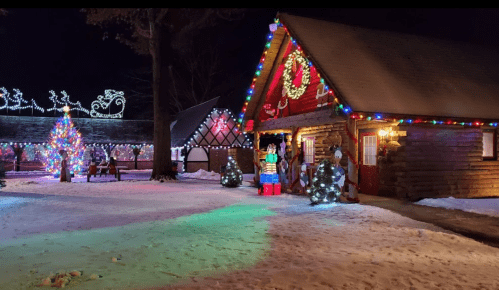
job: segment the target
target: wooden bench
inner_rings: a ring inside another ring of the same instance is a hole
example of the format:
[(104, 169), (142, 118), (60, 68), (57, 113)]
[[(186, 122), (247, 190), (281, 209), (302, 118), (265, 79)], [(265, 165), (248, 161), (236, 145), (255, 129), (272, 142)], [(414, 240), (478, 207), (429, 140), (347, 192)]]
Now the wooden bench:
[[(128, 167), (126, 166), (115, 166), (116, 170), (116, 174), (114, 174), (115, 178), (117, 178), (118, 181), (121, 181), (121, 176), (120, 169), (128, 169)], [(90, 174), (90, 170), (88, 170), (87, 177), (87, 182), (90, 182), (90, 178), (93, 175)], [(97, 169), (109, 169), (109, 167), (107, 166), (97, 166)], [(97, 174), (93, 174), (96, 178), (98, 174), (99, 174), (99, 177), (101, 177), (102, 173), (96, 173)], [(107, 176), (107, 172), (103, 174), (105, 174), (106, 178)]]

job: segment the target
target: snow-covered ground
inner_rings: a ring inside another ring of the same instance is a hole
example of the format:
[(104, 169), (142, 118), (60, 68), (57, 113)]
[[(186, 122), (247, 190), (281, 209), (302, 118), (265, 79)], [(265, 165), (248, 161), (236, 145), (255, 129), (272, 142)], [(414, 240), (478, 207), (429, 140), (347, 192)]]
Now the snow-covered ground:
[[(48, 176), (15, 177), (8, 174), (7, 187), (0, 191), (0, 289), (44, 289), (36, 286), (52, 273), (75, 270), (84, 271), (82, 276), (73, 278), (66, 288), (75, 289), (383, 289), (499, 289), (499, 250), (432, 225), (416, 221), (374, 206), (341, 203), (311, 207), (308, 198), (285, 194), (278, 196), (258, 196), (256, 190), (245, 182), (238, 188), (221, 187), (217, 174), (205, 172), (181, 175), (183, 180), (174, 182), (148, 181), (150, 171), (129, 171), (119, 183), (112, 177), (94, 178), (88, 184), (85, 177), (77, 177), (67, 184)], [(458, 200), (454, 199), (426, 199), (417, 203), (433, 206), (449, 207), (478, 212), (498, 216), (497, 199)], [(245, 175), (244, 180), (252, 180), (252, 175)]]
[(472, 199), (468, 199), (448, 197), (449, 198), (429, 198), (418, 201), (416, 204), (428, 206), (445, 208), (450, 209), (456, 209), (464, 211), (487, 215), (492, 216), (499, 217), (499, 198), (490, 198)]

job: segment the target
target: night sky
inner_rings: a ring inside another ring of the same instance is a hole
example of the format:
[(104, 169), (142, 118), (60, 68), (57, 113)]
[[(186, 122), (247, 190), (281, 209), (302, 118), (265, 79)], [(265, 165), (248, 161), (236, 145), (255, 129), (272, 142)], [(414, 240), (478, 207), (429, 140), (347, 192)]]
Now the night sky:
[[(126, 74), (132, 69), (150, 66), (150, 57), (137, 55), (129, 48), (113, 39), (103, 40), (100, 28), (85, 24), (85, 15), (76, 8), (70, 9), (43, 9), (37, 8), (9, 9), (7, 16), (0, 17), (0, 87), (5, 87), (11, 92), (14, 87), (22, 91), (26, 100), (34, 99), (45, 108), (51, 107), (49, 90), (54, 90), (58, 93), (64, 89), (69, 95), (72, 102), (80, 101), (85, 108), (90, 108), (90, 103), (107, 89), (128, 91), (131, 83)], [(248, 10), (243, 19), (225, 24), (214, 29), (219, 37), (218, 41), (224, 44), (223, 70), (229, 75), (238, 76), (225, 81), (232, 87), (231, 92), (221, 96), (220, 105), (228, 107), (238, 114), (241, 107), (265, 44), (265, 38), (269, 31), (267, 26), (272, 22), (278, 11), (327, 19), (341, 23), (475, 43), (496, 48), (499, 43), (498, 9), (351, 9), (340, 8), (308, 9), (286, 8), (252, 9)], [(137, 116), (131, 113), (147, 106), (140, 101), (129, 100), (129, 106), (125, 111), (125, 118), (132, 119)], [(0, 114), (7, 114), (4, 109)]]

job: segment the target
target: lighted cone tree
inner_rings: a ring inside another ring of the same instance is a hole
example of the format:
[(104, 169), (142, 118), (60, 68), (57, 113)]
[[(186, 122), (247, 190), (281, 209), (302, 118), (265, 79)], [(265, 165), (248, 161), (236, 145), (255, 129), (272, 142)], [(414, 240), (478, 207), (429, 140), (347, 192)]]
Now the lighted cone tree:
[(307, 191), (308, 195), (309, 195), (313, 205), (323, 203), (329, 203), (336, 202), (339, 198), (341, 194), (341, 189), (336, 185), (334, 175), (334, 168), (332, 163), (327, 159), (323, 159), (319, 165), (312, 181), (311, 187)]
[(225, 172), (223, 175), (222, 180), (221, 182), (224, 187), (237, 187), (242, 184), (243, 176), (242, 172), (238, 166), (235, 160), (230, 156), (229, 155), (228, 160), (228, 161)]
[(81, 133), (76, 129), (69, 113), (69, 108), (65, 107), (65, 113), (63, 117), (59, 118), (51, 132), (47, 148), (46, 159), (44, 163), (46, 170), (56, 176), (60, 175), (62, 157), (60, 153), (63, 149), (67, 154), (67, 168), (69, 168), (70, 173), (75, 174), (79, 173), (83, 164), (84, 147), (81, 136)]

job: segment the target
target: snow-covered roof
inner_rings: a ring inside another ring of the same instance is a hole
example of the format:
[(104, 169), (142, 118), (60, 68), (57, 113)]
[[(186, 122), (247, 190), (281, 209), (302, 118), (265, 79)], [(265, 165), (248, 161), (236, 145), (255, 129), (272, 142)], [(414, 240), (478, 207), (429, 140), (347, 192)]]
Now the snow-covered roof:
[(210, 100), (187, 109), (178, 113), (174, 121), (175, 123), (171, 129), (171, 147), (183, 147), (187, 140), (199, 126), (203, 120), (207, 117), (208, 113), (215, 107), (220, 97), (217, 97)]
[(339, 95), (354, 111), (429, 116), (440, 116), (491, 119), (499, 119), (499, 55), (492, 49), (470, 44), (433, 39), (412, 35), (363, 28), (282, 13), (277, 16), (295, 40), (296, 39), (310, 59), (322, 72), (321, 76), (334, 87)]
[[(146, 143), (150, 145), (153, 141), (153, 121), (147, 120), (132, 120), (110, 119), (86, 118), (73, 118), (72, 119), (76, 127), (82, 135), (83, 143), (139, 144)], [(19, 116), (0, 116), (0, 142), (23, 142), (40, 143), (47, 142), (51, 131), (54, 127), (59, 117), (41, 117)]]

